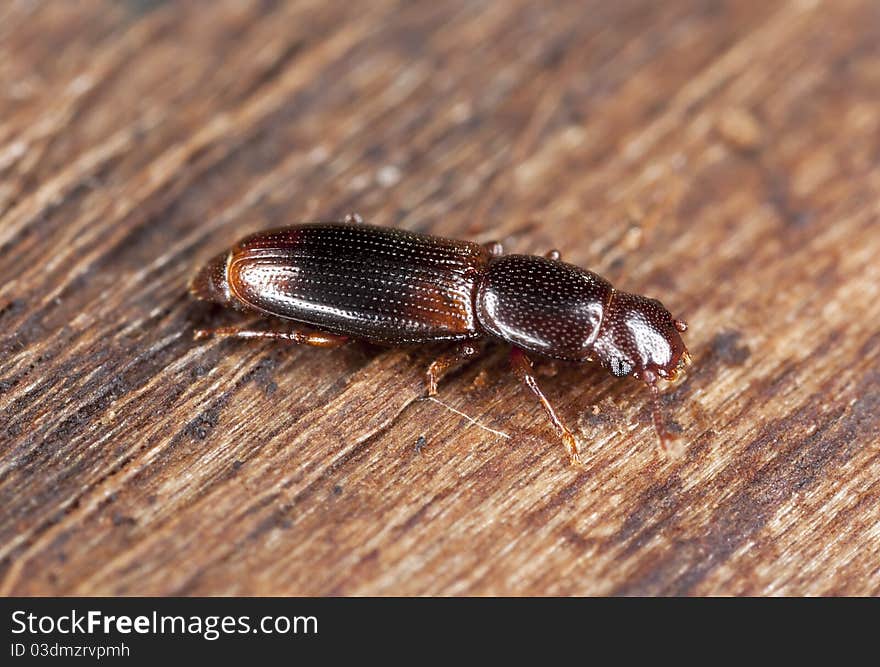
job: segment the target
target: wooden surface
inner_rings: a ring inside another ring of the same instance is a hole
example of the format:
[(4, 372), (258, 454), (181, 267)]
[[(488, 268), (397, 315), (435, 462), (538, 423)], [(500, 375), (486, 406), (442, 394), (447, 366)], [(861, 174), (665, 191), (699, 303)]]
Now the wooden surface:
[[(879, 594), (880, 582), (880, 5), (875, 2), (573, 2), (562, 3), (325, 3), (11, 2), (0, 5), (0, 589), (10, 594)], [(441, 384), (439, 399), (481, 426), (436, 403), (418, 400), (431, 350), (388, 350), (360, 345), (332, 351), (262, 343), (191, 340), (194, 328), (237, 320), (236, 316), (189, 300), (184, 286), (195, 265), (251, 230), (309, 219), (338, 219), (352, 210), (377, 223), (483, 241), (499, 238), (511, 252), (563, 251), (565, 259), (597, 270), (623, 289), (655, 295), (692, 326), (686, 337), (695, 361), (686, 378), (665, 392), (664, 409), (680, 431), (685, 455), (669, 462), (658, 451), (644, 387), (593, 368), (563, 368), (540, 379), (585, 450), (583, 470), (572, 469), (534, 399), (511, 378), (500, 344)]]

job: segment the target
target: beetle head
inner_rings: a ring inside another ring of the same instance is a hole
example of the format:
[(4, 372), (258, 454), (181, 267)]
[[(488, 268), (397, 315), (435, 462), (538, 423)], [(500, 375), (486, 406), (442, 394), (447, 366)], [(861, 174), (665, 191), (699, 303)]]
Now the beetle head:
[(689, 363), (690, 358), (680, 334), (687, 329), (687, 323), (672, 317), (668, 310), (657, 300), (638, 295), (615, 291), (605, 313), (601, 329), (593, 346), (596, 357), (617, 377), (632, 375), (652, 385), (659, 379), (674, 380), (682, 368)]

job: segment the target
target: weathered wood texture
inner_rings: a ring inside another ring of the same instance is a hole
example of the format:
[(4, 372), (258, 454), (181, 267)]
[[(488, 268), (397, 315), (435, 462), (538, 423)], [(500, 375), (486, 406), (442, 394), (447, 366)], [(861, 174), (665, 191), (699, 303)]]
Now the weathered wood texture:
[[(632, 2), (315, 2), (278, 3), (11, 2), (0, 5), (0, 561), (4, 594), (879, 594), (880, 579), (880, 4), (873, 2)], [(440, 399), (511, 439), (492, 434), (436, 403), (418, 400), (431, 351), (352, 347), (331, 351), (263, 343), (193, 342), (193, 328), (236, 319), (188, 298), (184, 284), (195, 265), (246, 232), (307, 219), (336, 219), (353, 210), (376, 223), (483, 241), (499, 238), (510, 251), (540, 252), (559, 246), (568, 260), (595, 269), (625, 289), (657, 296), (692, 325), (687, 337), (695, 362), (685, 380), (665, 393), (664, 408), (681, 430), (685, 456), (668, 462), (658, 452), (644, 388), (594, 369), (563, 368), (542, 383), (586, 449), (584, 469), (572, 469), (536, 402), (510, 376), (502, 346), (442, 383)]]

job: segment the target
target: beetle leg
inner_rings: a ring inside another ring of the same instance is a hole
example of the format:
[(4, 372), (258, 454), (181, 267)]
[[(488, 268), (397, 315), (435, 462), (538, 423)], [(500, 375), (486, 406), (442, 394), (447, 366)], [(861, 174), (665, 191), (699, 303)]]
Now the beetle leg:
[(652, 372), (648, 371), (642, 374), (642, 378), (646, 383), (651, 393), (651, 404), (652, 420), (662, 451), (668, 455), (676, 457), (682, 453), (675, 445), (676, 436), (668, 431), (665, 424), (660, 397), (660, 391), (657, 383), (658, 377)]
[(539, 400), (556, 432), (560, 436), (567, 451), (572, 465), (581, 465), (578, 445), (573, 435), (560, 420), (552, 406), (541, 390), (533, 373), (531, 362), (522, 350), (512, 347), (510, 355), (510, 360), (513, 371), (526, 385)]
[(561, 252), (557, 249), (551, 249), (545, 254), (545, 258), (555, 261), (559, 261), (561, 258)]
[(285, 331), (263, 330), (253, 330), (234, 327), (222, 327), (214, 329), (199, 329), (194, 332), (194, 339), (199, 340), (213, 336), (222, 337), (229, 337), (246, 339), (259, 338), (290, 341), (294, 343), (327, 348), (338, 347), (348, 342), (348, 337), (320, 332), (309, 332), (297, 330)]
[(504, 251), (503, 246), (499, 241), (493, 241), (482, 244), (491, 257), (497, 257), (502, 255)]
[(349, 224), (364, 224), (364, 219), (358, 213), (354, 212), (350, 212), (344, 218), (343, 222)]
[(463, 343), (453, 350), (442, 355), (433, 361), (427, 369), (425, 378), (426, 382), (426, 395), (430, 397), (436, 395), (437, 391), (437, 383), (450, 369), (467, 359), (478, 354), (479, 350), (476, 346), (470, 343)]
[(649, 387), (651, 395), (652, 420), (662, 448), (664, 451), (668, 450), (668, 444), (670, 439), (670, 435), (666, 429), (661, 406), (659, 389), (655, 383), (651, 383)]
[(681, 448), (676, 444), (677, 437), (666, 428), (665, 421), (660, 400), (660, 391), (656, 384), (649, 384), (649, 388), (651, 392), (651, 401), (652, 421), (659, 440), (662, 451), (668, 456), (675, 458), (679, 457), (682, 453)]

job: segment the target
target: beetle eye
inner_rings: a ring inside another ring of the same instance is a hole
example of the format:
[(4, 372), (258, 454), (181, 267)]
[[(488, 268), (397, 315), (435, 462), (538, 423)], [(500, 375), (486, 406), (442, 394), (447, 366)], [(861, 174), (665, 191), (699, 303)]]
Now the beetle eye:
[(633, 364), (626, 359), (621, 357), (612, 358), (611, 365), (611, 371), (614, 376), (619, 377), (623, 377), (629, 375), (633, 370)]

